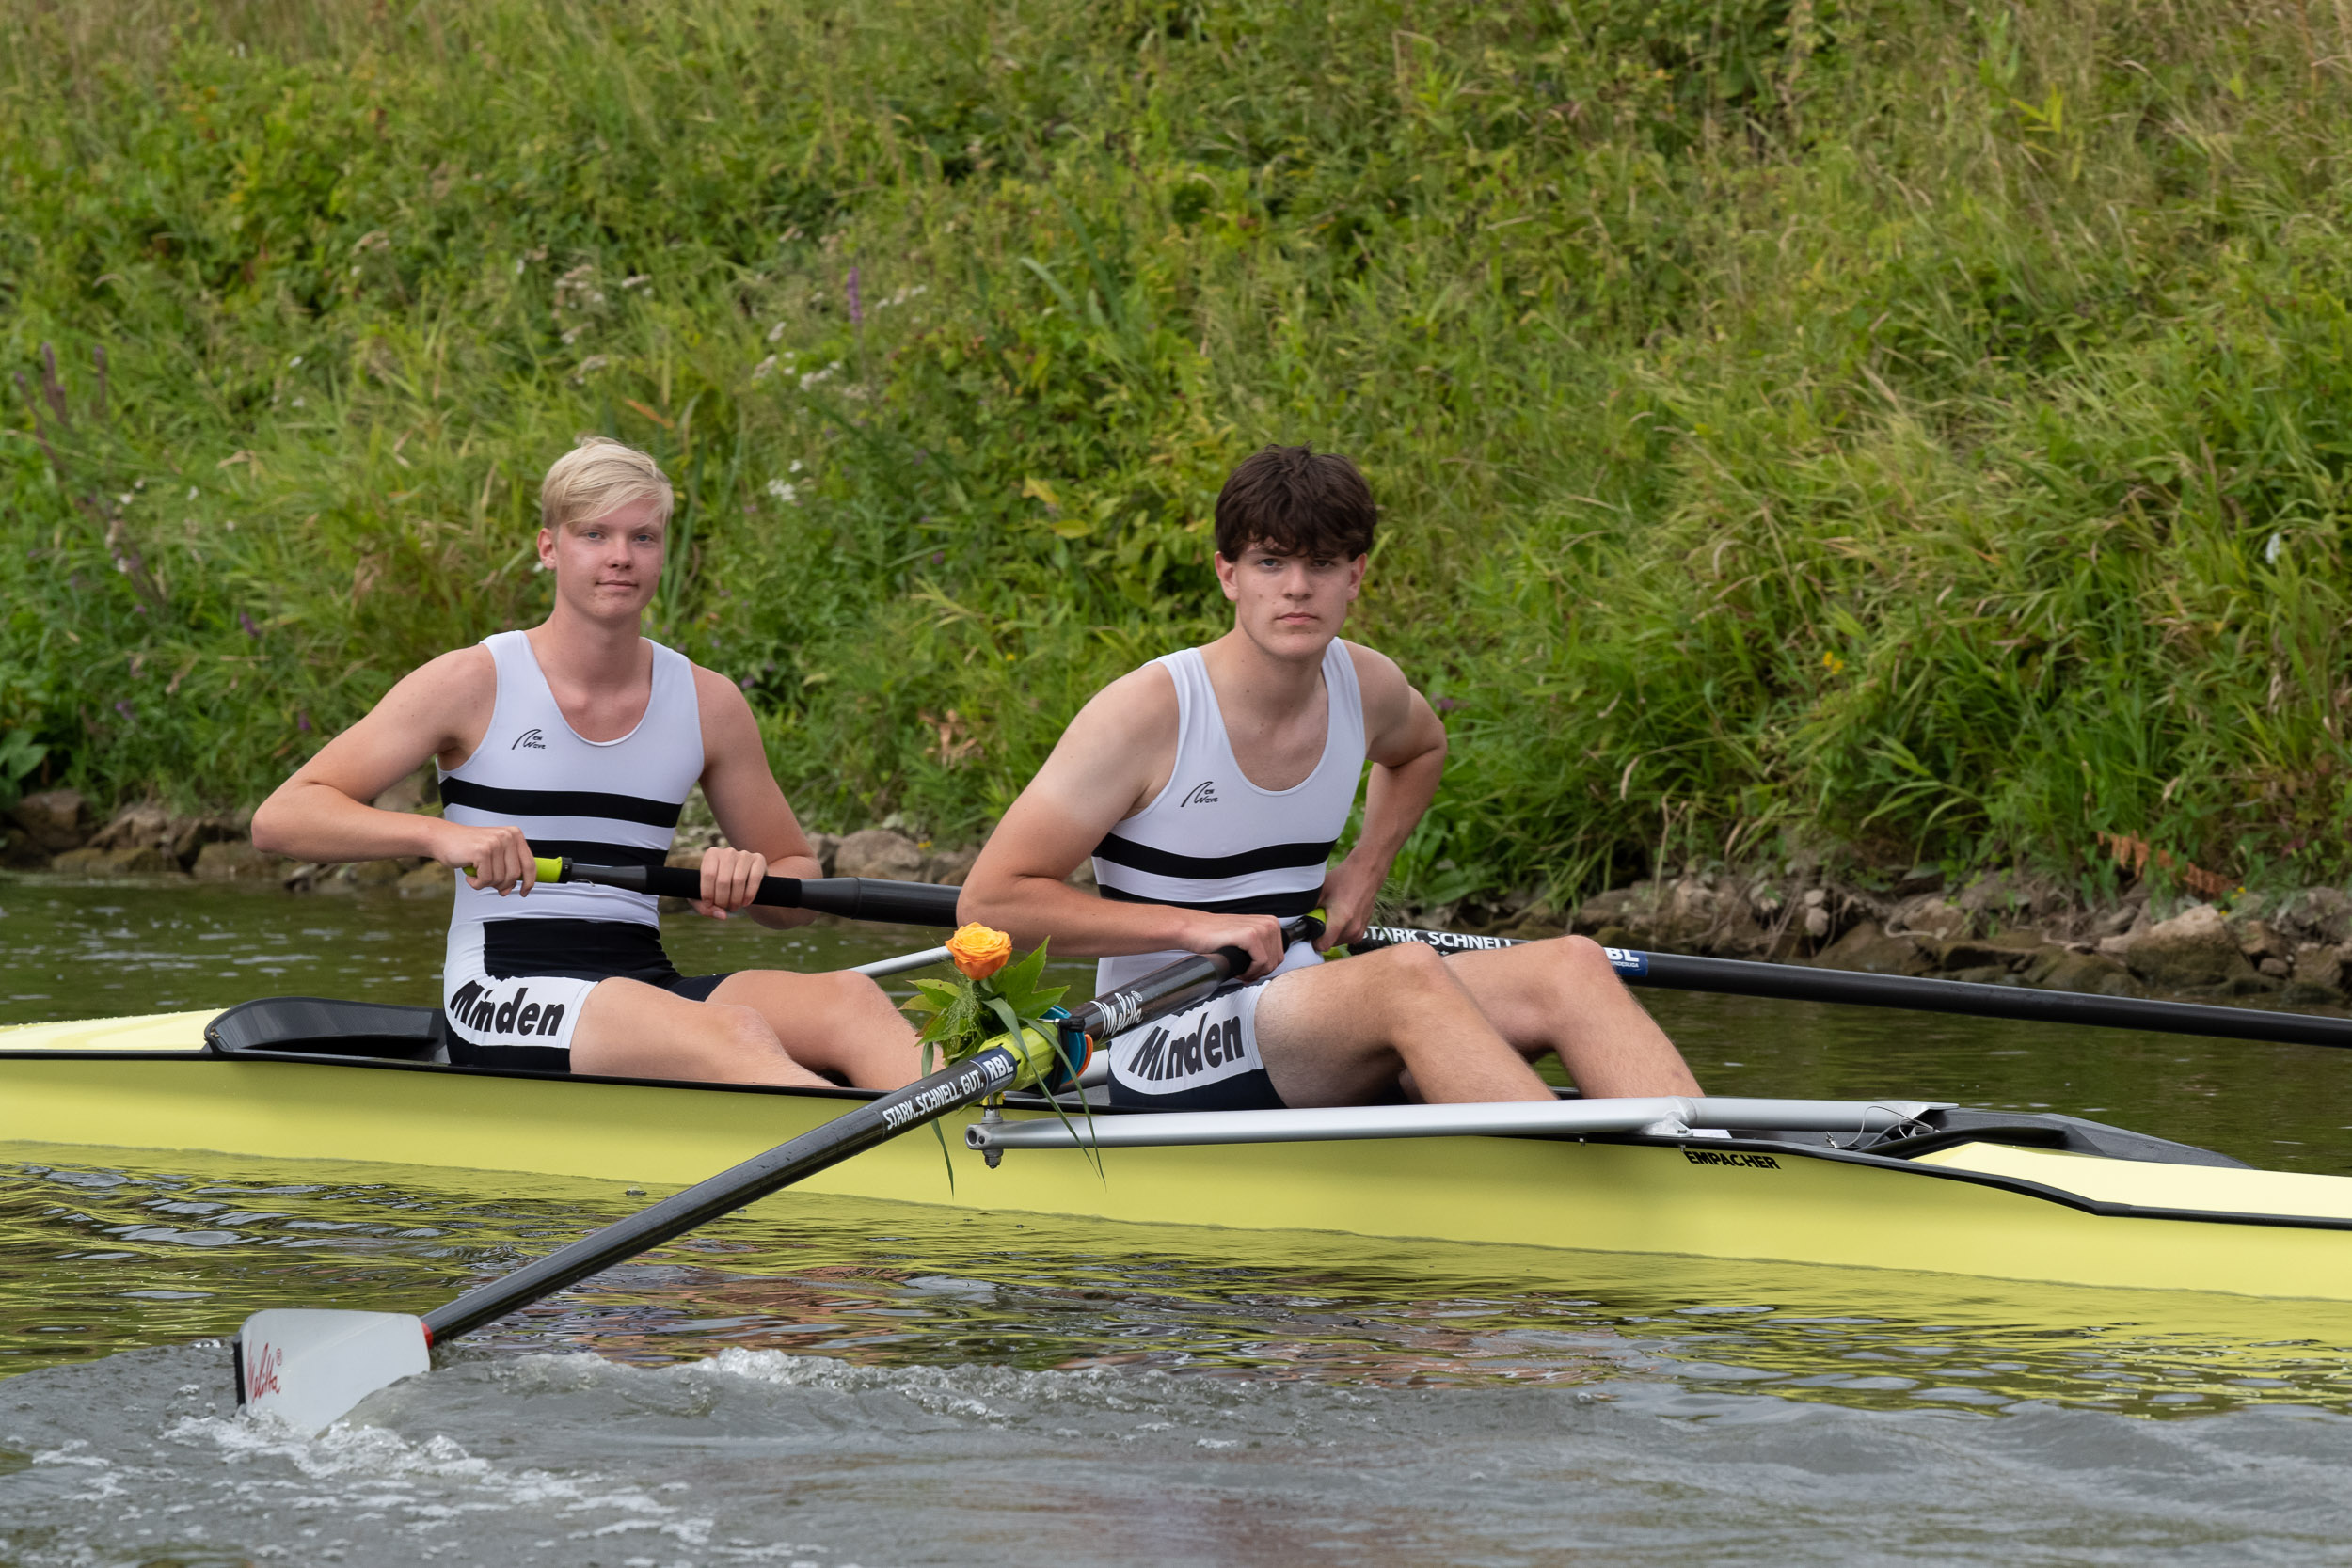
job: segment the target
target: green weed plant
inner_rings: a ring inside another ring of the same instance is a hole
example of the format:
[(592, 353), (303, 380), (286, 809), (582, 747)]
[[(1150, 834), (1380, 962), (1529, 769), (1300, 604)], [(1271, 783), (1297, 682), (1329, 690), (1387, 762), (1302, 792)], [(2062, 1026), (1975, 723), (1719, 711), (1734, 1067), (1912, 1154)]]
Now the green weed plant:
[(2247, 877), (2341, 879), (2346, 868), (2344, 486), (2352, 427), (2346, 13), (2316, 6), (2185, 0), (1585, 0), (1579, 4), (880, 0), (876, 3), (34, 0), (0, 22), (0, 349), (15, 377), (0, 457), (0, 730), (43, 751), (29, 783), (251, 801), (422, 658), (545, 611), (532, 545), (536, 477), (579, 431), (607, 431), (657, 451), (681, 490), (654, 633), (742, 682), (794, 800), (822, 826), (901, 817), (948, 838), (981, 832), (1104, 680), (1224, 624), (1206, 557), (1213, 495), (1231, 464), (1263, 443), (1306, 441), (1357, 456), (1384, 501), (1384, 533), (1359, 626), (1439, 703), (1454, 737), (1446, 789), (1399, 865), (1405, 892), (1436, 901), (1518, 887), (1553, 898), (1661, 868), (1808, 849), (1871, 863), (2025, 863), (2093, 879), (2105, 830)]

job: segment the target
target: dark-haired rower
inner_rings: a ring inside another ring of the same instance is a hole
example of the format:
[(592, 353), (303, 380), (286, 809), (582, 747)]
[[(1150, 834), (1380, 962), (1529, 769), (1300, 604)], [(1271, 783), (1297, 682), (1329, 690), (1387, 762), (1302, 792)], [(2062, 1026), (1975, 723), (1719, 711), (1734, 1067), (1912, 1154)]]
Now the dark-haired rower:
[[(1050, 937), (1059, 954), (1101, 956), (1097, 989), (1107, 990), (1181, 955), (1237, 946), (1253, 957), (1248, 974), (1190, 1012), (1128, 1031), (1108, 1046), (1113, 1103), (1212, 1110), (1360, 1103), (1403, 1091), (1435, 1102), (1549, 1099), (1530, 1061), (1553, 1052), (1586, 1096), (1696, 1095), (1699, 1087), (1671, 1042), (1621, 984), (1597, 944), (1573, 936), (1442, 959), (1426, 945), (1404, 945), (1327, 966), (1306, 942), (1282, 948), (1280, 920), (1324, 906), (1331, 943), (1359, 936), (1394, 856), (1433, 799), (1446, 755), (1446, 734), (1431, 707), (1389, 657), (1338, 637), (1364, 578), (1376, 514), (1367, 483), (1345, 458), (1298, 448), (1266, 448), (1235, 469), (1216, 500), (1215, 571), (1236, 613), (1233, 630), (1203, 647), (1170, 654), (1110, 684), (1084, 707), (985, 847), (961, 894), (961, 916), (1006, 928), (1024, 943)], [(1367, 759), (1373, 764), (1361, 832), (1349, 855), (1329, 864)], [(1090, 853), (1102, 899), (1064, 883)]]

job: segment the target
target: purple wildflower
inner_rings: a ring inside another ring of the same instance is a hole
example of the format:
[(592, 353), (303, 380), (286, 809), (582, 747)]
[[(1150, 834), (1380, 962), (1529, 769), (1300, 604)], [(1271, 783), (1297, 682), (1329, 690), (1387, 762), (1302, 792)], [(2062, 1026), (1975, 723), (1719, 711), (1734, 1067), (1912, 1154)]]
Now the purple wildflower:
[(935, 550), (930, 557), (930, 562), (934, 565), (943, 564), (945, 558), (945, 551)]
[(750, 690), (757, 678), (755, 673), (745, 675), (739, 679), (739, 688), (746, 691)]
[(128, 700), (118, 700), (114, 705), (115, 709), (126, 720), (132, 719), (135, 716)]
[(853, 326), (862, 328), (863, 317), (860, 285), (860, 269), (853, 263), (849, 270), (846, 282), (846, 291), (849, 314)]
[(246, 611), (241, 610), (238, 614), (238, 621), (245, 632), (251, 638), (258, 641), (262, 638), (262, 632)]
[(54, 346), (44, 341), (40, 350), (43, 393), (58, 425), (67, 426), (71, 423), (65, 392), (57, 376)]
[(1439, 712), (1452, 712), (1465, 705), (1449, 696), (1438, 698), (1435, 705)]
[(311, 732), (312, 726), (306, 710), (297, 710), (297, 730), (302, 733)]

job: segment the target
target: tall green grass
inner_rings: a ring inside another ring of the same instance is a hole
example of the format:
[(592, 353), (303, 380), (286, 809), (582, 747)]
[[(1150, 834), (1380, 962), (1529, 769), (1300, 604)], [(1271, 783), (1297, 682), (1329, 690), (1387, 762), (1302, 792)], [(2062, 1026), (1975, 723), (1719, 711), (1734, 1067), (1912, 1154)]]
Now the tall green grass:
[(679, 481), (683, 503), (656, 633), (746, 684), (795, 800), (835, 827), (895, 812), (938, 834), (971, 832), (1009, 800), (1083, 696), (1121, 669), (1218, 626), (1206, 526), (1223, 472), (1262, 442), (1304, 440), (1359, 456), (1386, 506), (1361, 629), (1442, 702), (1456, 739), (1447, 787), (1402, 868), (1423, 897), (1517, 885), (1565, 894), (1666, 862), (1811, 852), (2095, 874), (2095, 832), (2124, 832), (2247, 878), (2346, 874), (2344, 484), (2352, 437), (2346, 12), (2315, 5), (1616, 0), (1551, 5), (901, 1), (863, 4), (90, 0), (11, 10), (0, 56), (0, 351), (24, 379), (0, 441), (0, 730), (49, 747), (40, 774), (121, 793), (249, 800), (431, 653), (544, 611), (530, 546), (536, 474), (582, 429), (645, 443)]

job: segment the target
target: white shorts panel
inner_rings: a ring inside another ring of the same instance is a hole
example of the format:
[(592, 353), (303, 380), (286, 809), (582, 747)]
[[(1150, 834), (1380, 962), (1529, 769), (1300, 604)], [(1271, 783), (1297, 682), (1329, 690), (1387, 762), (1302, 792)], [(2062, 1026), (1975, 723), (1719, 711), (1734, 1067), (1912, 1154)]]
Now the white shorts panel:
[(543, 976), (494, 979), (479, 974), (445, 976), (444, 1006), (450, 1029), (475, 1045), (489, 1047), (529, 1047), (567, 1051), (587, 997), (600, 981), (575, 977)]
[(1230, 1109), (1272, 1108), (1281, 1105), (1260, 1055), (1254, 1023), (1259, 1002), (1272, 976), (1248, 985), (1225, 987), (1192, 1007), (1145, 1022), (1112, 1038), (1107, 1049), (1112, 1103), (1134, 1106), (1154, 1105), (1171, 1109)]

